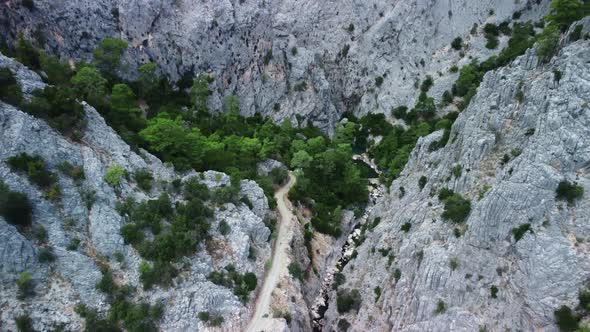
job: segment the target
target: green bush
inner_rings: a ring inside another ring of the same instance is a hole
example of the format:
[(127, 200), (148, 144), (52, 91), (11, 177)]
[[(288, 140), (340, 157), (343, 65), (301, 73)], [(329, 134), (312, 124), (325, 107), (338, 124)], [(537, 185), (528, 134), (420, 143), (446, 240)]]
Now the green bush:
[(208, 322), (210, 319), (210, 313), (207, 311), (203, 311), (205, 312), (199, 312), (198, 315), (199, 320), (206, 322)]
[(20, 226), (30, 226), (32, 221), (32, 208), (27, 196), (21, 193), (10, 191), (6, 185), (0, 181), (0, 214), (9, 224)]
[(443, 105), (446, 105), (444, 106), (451, 104), (453, 101), (453, 96), (451, 92), (447, 90), (447, 91), (444, 92), (441, 99)]
[(94, 59), (94, 63), (98, 69), (102, 72), (107, 79), (111, 81), (115, 80), (121, 68), (121, 59), (127, 48), (128, 44), (121, 40), (113, 38), (105, 38), (93, 52)]
[(271, 49), (269, 50), (268, 50), (263, 59), (263, 61), (264, 65), (268, 65), (272, 59), (273, 57), (272, 49)]
[(65, 174), (74, 180), (77, 181), (83, 180), (85, 177), (83, 167), (79, 166), (74, 166), (68, 162), (66, 161), (58, 165), (58, 169), (63, 173)]
[(491, 23), (487, 23), (486, 25), (485, 23), (483, 30), (486, 35), (498, 36), (499, 34), (499, 30), (497, 25)]
[(460, 165), (455, 165), (452, 169), (452, 175), (453, 173), (454, 177), (459, 178), (461, 176), (462, 172), (462, 166)]
[(337, 325), (338, 329), (338, 331), (343, 332), (347, 332), (351, 326), (351, 324), (345, 319), (343, 318), (339, 320)]
[(22, 110), (30, 114), (46, 121), (49, 125), (63, 134), (77, 138), (86, 126), (86, 116), (82, 105), (76, 100), (76, 95), (72, 89), (66, 86), (47, 86), (42, 90), (38, 90), (33, 91), (33, 96), (30, 102), (23, 104)]
[(18, 154), (20, 155), (10, 157), (7, 161), (7, 163), (12, 170), (16, 172), (23, 173), (29, 178), (29, 180), (44, 189), (47, 189), (56, 182), (55, 176), (50, 172), (48, 170), (44, 160), (39, 156), (31, 156), (25, 153)]
[(70, 240), (69, 244), (66, 247), (67, 250), (72, 251), (76, 251), (78, 248), (81, 242), (80, 239), (75, 238), (71, 240)]
[(582, 36), (583, 24), (578, 24), (570, 34), (570, 41), (572, 41), (572, 42), (580, 40)]
[(207, 186), (199, 181), (198, 177), (192, 177), (184, 183), (184, 193), (185, 199), (190, 200), (195, 199), (202, 200), (206, 200), (210, 198), (210, 192)]
[(428, 180), (426, 176), (422, 176), (419, 178), (418, 185), (421, 191), (424, 188), (427, 183)]
[(34, 286), (31, 274), (29, 272), (25, 271), (25, 272), (20, 273), (18, 278), (17, 280), (17, 284), (18, 290), (17, 297), (22, 300), (23, 299), (34, 294)]
[(397, 269), (395, 269), (394, 274), (394, 278), (396, 281), (397, 282), (398, 282), (400, 278), (401, 280), (401, 270)]
[(334, 274), (334, 278), (332, 286), (332, 289), (337, 290), (339, 286), (340, 286), (345, 283), (346, 279), (345, 275), (341, 272), (338, 272)]
[(120, 185), (127, 174), (127, 172), (122, 166), (118, 165), (112, 165), (107, 168), (104, 178), (104, 179), (108, 184), (114, 187), (116, 187)]
[(573, 204), (577, 200), (583, 197), (584, 193), (584, 189), (576, 183), (571, 183), (565, 180), (560, 182), (556, 190), (556, 198), (559, 200), (566, 200), (569, 204)]
[(437, 305), (434, 311), (435, 314), (438, 315), (444, 313), (446, 310), (446, 306), (444, 302), (445, 301), (439, 300), (437, 303)]
[(450, 267), (453, 271), (457, 269), (459, 267), (460, 263), (458, 259), (456, 258), (451, 258), (449, 262)]
[(166, 262), (156, 261), (153, 267), (143, 260), (139, 265), (140, 280), (142, 283), (144, 289), (148, 290), (152, 288), (156, 284), (164, 286), (169, 286), (171, 283), (173, 278), (177, 275), (177, 271), (170, 263)]
[(305, 81), (301, 81), (293, 86), (293, 90), (297, 92), (302, 92), (306, 90), (307, 90), (307, 83)]
[(103, 276), (96, 286), (97, 289), (106, 294), (112, 295), (116, 289), (117, 287), (113, 280), (112, 274), (109, 270), (107, 272), (103, 274)]
[(491, 35), (486, 35), (487, 40), (485, 46), (486, 48), (491, 49), (495, 49), (498, 47), (499, 43), (498, 37)]
[(525, 234), (530, 231), (532, 234), (533, 232), (529, 223), (525, 223), (527, 224), (520, 225), (519, 227), (515, 228), (512, 229), (512, 233), (516, 242), (517, 242), (524, 237)]
[(575, 314), (568, 306), (563, 305), (558, 309), (554, 311), (555, 320), (557, 325), (561, 331), (576, 331), (579, 325), (580, 317)]
[(562, 76), (562, 72), (560, 70), (556, 69), (555, 68), (553, 72), (554, 76), (554, 81), (559, 82), (561, 80)]
[(373, 289), (375, 296), (375, 301), (376, 303), (379, 299), (381, 295), (382, 290), (380, 290), (382, 289), (378, 286)]
[(407, 233), (411, 228), (412, 224), (408, 222), (404, 223), (401, 227), (400, 230)]
[(498, 27), (499, 32), (503, 34), (508, 36), (511, 35), (512, 31), (511, 27), (510, 29), (510, 25), (509, 21), (503, 21)]
[(25, 38), (23, 33), (21, 32), (18, 37), (16, 48), (16, 56), (17, 60), (32, 70), (36, 70), (40, 68), (40, 52)]
[[(589, 8), (588, 7), (584, 8), (584, 4), (578, 0), (553, 0), (550, 6), (550, 10), (549, 14), (545, 17), (545, 21), (549, 22), (549, 24), (554, 25), (559, 28), (564, 33), (570, 25), (574, 22), (580, 19), (585, 15), (588, 15), (589, 13), (584, 10)], [(585, 0), (584, 3), (588, 3)]]
[(463, 41), (461, 37), (457, 37), (452, 41), (451, 46), (453, 49), (458, 51), (462, 49), (463, 47)]
[(381, 76), (379, 76), (375, 78), (375, 84), (378, 88), (379, 87), (383, 84), (384, 78)]
[(19, 332), (34, 332), (33, 324), (32, 320), (29, 315), (26, 313), (21, 315), (20, 315), (15, 318), (15, 323)]
[(345, 44), (342, 49), (340, 53), (341, 57), (343, 58), (347, 57), (350, 47), (350, 45), (349, 44)]
[(496, 299), (497, 298), (498, 288), (494, 285), (493, 284), (490, 288), (490, 293), (492, 298)]
[(288, 178), (288, 171), (282, 168), (273, 168), (270, 173), (272, 180), (274, 184), (282, 186), (283, 185), (287, 182)]
[(136, 171), (133, 175), (133, 179), (137, 182), (138, 187), (142, 190), (147, 192), (151, 191), (153, 183), (153, 175), (146, 169), (141, 169)]
[(351, 311), (351, 310), (358, 311), (360, 307), (362, 301), (360, 293), (356, 288), (351, 290), (341, 290), (337, 292), (337, 300), (336, 298), (337, 306), (337, 311), (341, 314)]
[(300, 265), (296, 262), (291, 262), (288, 267), (289, 272), (293, 278), (300, 280), (303, 280), (303, 272)]
[(224, 317), (217, 315), (215, 316), (213, 316), (210, 320), (210, 325), (213, 327), (218, 327), (222, 325), (224, 321)]
[(243, 274), (238, 273), (233, 265), (227, 265), (224, 270), (211, 272), (208, 278), (210, 281), (218, 285), (232, 289), (235, 295), (245, 303), (249, 300), (249, 294), (257, 287), (257, 278), (255, 274), (250, 272)]
[(55, 256), (51, 247), (44, 247), (40, 249), (37, 255), (37, 258), (40, 263), (49, 263), (55, 261)]
[(12, 73), (9, 68), (0, 68), (0, 100), (5, 102), (14, 106), (19, 106), (22, 101), (22, 94), (20, 86), (18, 84), (16, 79)]
[(420, 90), (425, 93), (428, 92), (433, 85), (433, 80), (432, 76), (428, 75), (427, 75), (425, 80), (423, 81), (421, 85)]
[(538, 35), (536, 39), (537, 43), (536, 48), (536, 53), (544, 62), (548, 62), (553, 56), (557, 52), (560, 36), (560, 32), (557, 26), (553, 25), (548, 25), (550, 26), (545, 27), (542, 33)]
[(224, 220), (222, 220), (221, 222), (220, 220), (219, 226), (218, 228), (221, 235), (227, 235), (231, 232), (231, 228), (228, 223)]
[(439, 199), (445, 204), (444, 211), (442, 217), (453, 222), (458, 223), (464, 222), (468, 216), (471, 210), (471, 205), (470, 201), (465, 199), (459, 194), (455, 193), (451, 190), (446, 189), (442, 189), (439, 194)]
[(399, 119), (403, 119), (406, 117), (408, 108), (405, 106), (401, 106), (392, 110), (392, 114), (395, 118)]

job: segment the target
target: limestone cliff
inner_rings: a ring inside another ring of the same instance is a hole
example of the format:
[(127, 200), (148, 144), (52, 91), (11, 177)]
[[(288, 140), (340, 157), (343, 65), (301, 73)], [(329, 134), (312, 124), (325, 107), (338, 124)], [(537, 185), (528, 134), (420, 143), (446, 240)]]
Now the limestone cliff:
[[(347, 280), (340, 289), (359, 289), (363, 302), (358, 313), (338, 314), (333, 293), (326, 326), (335, 327), (340, 319), (346, 319), (356, 331), (381, 330), (410, 331), (476, 331), (485, 327), (488, 331), (519, 330), (556, 331), (553, 312), (562, 305), (576, 306), (578, 293), (589, 281), (588, 239), (590, 232), (588, 225), (590, 202), (587, 195), (573, 204), (556, 199), (556, 189), (561, 181), (575, 182), (588, 192), (590, 188), (590, 107), (590, 50), (587, 39), (565, 45), (551, 63), (541, 63), (532, 49), (508, 66), (487, 74), (469, 107), (460, 114), (452, 129), (450, 143), (439, 151), (430, 151), (429, 146), (443, 134), (437, 132), (420, 140), (402, 174), (390, 187), (390, 194), (374, 209), (374, 217), (381, 217), (381, 221), (357, 250), (359, 255), (343, 269)], [(471, 211), (464, 225), (457, 225), (441, 217), (445, 205), (436, 197), (442, 188), (451, 189), (471, 201)], [(518, 241), (512, 230), (529, 223), (531, 229)], [(392, 264), (380, 253), (381, 248), (394, 257)], [(422, 190), (418, 184), (423, 175), (428, 181)], [(556, 79), (557, 70), (564, 75)], [(498, 290), (492, 297), (492, 287)]]
[[(141, 0), (73, 1), (35, 0), (33, 9), (26, 8), (16, 1), (0, 3), (0, 34), (12, 42), (20, 31), (34, 39), (38, 30), (42, 32), (46, 49), (70, 59), (87, 58), (104, 37), (119, 37), (130, 44), (128, 59), (131, 65), (152, 60), (175, 81), (185, 74), (210, 73), (215, 79), (216, 88), (210, 101), (212, 109), (219, 109), (224, 95), (235, 94), (240, 98), (242, 113), (249, 115), (259, 112), (279, 120), (288, 118), (295, 123), (311, 123), (326, 132), (332, 131), (341, 114), (347, 111), (363, 114), (370, 112), (390, 113), (391, 108), (402, 105), (413, 106), (418, 94), (417, 88), (428, 74), (436, 80), (432, 95), (438, 99), (444, 90), (449, 90), (457, 75), (448, 71), (454, 65), (462, 66), (475, 58), (485, 58), (496, 52), (486, 48), (481, 27), (486, 23), (498, 23), (510, 19), (518, 10), (521, 20), (539, 20), (546, 12), (549, 1), (530, 0), (524, 1), (504, 0), (482, 1), (450, 0), (341, 1), (291, 0), (270, 1), (214, 0)], [(466, 57), (450, 48), (450, 43), (456, 37), (462, 37), (466, 45)], [(384, 78), (382, 83), (376, 84), (377, 77)], [(500, 41), (502, 46), (508, 38), (504, 37)]]

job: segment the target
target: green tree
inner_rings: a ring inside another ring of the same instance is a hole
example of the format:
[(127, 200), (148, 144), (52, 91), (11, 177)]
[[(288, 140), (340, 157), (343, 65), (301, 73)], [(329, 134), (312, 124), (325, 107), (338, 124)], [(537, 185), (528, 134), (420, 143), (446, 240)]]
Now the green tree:
[(109, 114), (109, 118), (117, 129), (125, 128), (133, 132), (136, 132), (146, 127), (146, 122), (142, 112), (136, 105), (136, 97), (131, 88), (124, 84), (117, 84), (113, 86), (110, 103), (111, 111)]
[(307, 144), (308, 146), (308, 150), (307, 150), (311, 156), (313, 156), (324, 151), (327, 148), (325, 139), (321, 136), (319, 136), (308, 140)]
[(94, 67), (87, 66), (80, 69), (71, 79), (71, 83), (78, 93), (86, 100), (90, 102), (102, 99), (107, 95), (107, 82)]
[(562, 32), (565, 32), (570, 25), (574, 22), (582, 18), (584, 14), (583, 8), (583, 4), (578, 0), (553, 0), (550, 6), (550, 10), (549, 14), (544, 19), (551, 24), (557, 25)]
[(349, 121), (345, 124), (338, 124), (335, 130), (334, 143), (337, 144), (352, 144), (354, 141), (356, 127), (355, 123)]
[(422, 92), (419, 97), (418, 103), (416, 105), (414, 109), (424, 118), (427, 119), (434, 117), (436, 111), (436, 107), (434, 101), (434, 99), (427, 96), (425, 92)]
[(22, 101), (22, 94), (20, 86), (11, 71), (7, 68), (0, 68), (0, 100), (1, 100), (10, 104), (16, 106), (20, 105)]
[(183, 126), (180, 117), (175, 120), (170, 119), (166, 113), (160, 113), (157, 117), (150, 120), (146, 128), (140, 132), (140, 136), (146, 141), (151, 151), (154, 151), (162, 160), (171, 160), (178, 170), (188, 170), (193, 164), (200, 165), (205, 145), (204, 138), (198, 128), (188, 129)]
[(465, 96), (472, 87), (474, 85), (478, 85), (481, 78), (480, 77), (481, 73), (478, 72), (477, 67), (477, 61), (475, 60), (470, 64), (461, 68), (459, 77), (456, 82), (456, 94), (459, 96)]
[(302, 150), (295, 153), (294, 154), (292, 159), (291, 160), (291, 167), (296, 168), (307, 168), (313, 160), (313, 156), (312, 158), (305, 150)]
[(568, 306), (564, 305), (558, 309), (554, 311), (555, 320), (557, 324), (561, 331), (572, 331), (572, 332), (577, 330), (579, 326), (580, 317), (573, 312)]
[(35, 70), (40, 68), (40, 56), (38, 50), (34, 47), (32, 45), (29, 41), (25, 39), (24, 35), (21, 33), (18, 38), (16, 48), (16, 58), (23, 64), (31, 69)]
[(545, 61), (550, 60), (552, 56), (556, 53), (557, 49), (559, 43), (560, 33), (558, 26), (554, 25), (550, 25), (544, 28), (542, 33), (538, 35), (537, 40), (536, 54)]
[(114, 38), (105, 38), (93, 52), (94, 58), (94, 62), (99, 70), (108, 78), (106, 79), (113, 81), (117, 76), (118, 72), (121, 68), (121, 59), (128, 46), (124, 41)]
[(72, 71), (68, 63), (64, 61), (60, 61), (58, 57), (50, 56), (43, 52), (40, 52), (40, 63), (41, 69), (47, 76), (49, 80), (52, 84), (64, 85), (68, 83), (72, 74)]
[(212, 92), (209, 89), (210, 79), (206, 74), (201, 74), (194, 79), (193, 84), (190, 91), (190, 98), (193, 109), (197, 114), (208, 113), (207, 101)]
[(155, 93), (158, 87), (160, 80), (160, 78), (156, 72), (157, 68), (154, 63), (149, 62), (143, 65), (138, 68), (138, 73), (139, 73), (137, 82), (139, 90), (139, 96), (143, 98), (147, 98)]

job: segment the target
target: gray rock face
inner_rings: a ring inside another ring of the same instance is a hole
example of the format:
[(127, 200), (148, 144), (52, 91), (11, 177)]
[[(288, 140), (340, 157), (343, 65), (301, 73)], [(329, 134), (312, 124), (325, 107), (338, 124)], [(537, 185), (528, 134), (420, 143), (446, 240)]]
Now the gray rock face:
[[(590, 50), (586, 41), (579, 41), (564, 47), (549, 64), (540, 64), (532, 49), (507, 67), (486, 75), (475, 97), (453, 126), (450, 143), (439, 151), (429, 151), (429, 144), (440, 137), (440, 132), (421, 138), (400, 178), (393, 182), (389, 195), (377, 206), (374, 215), (383, 219), (358, 250), (358, 257), (350, 262), (344, 270), (347, 281), (342, 287), (361, 290), (362, 304), (358, 313), (337, 314), (334, 293), (331, 299), (326, 330), (333, 328), (341, 318), (349, 320), (355, 331), (372, 330), (421, 331), (473, 331), (485, 326), (490, 332), (509, 329), (555, 331), (553, 311), (562, 305), (577, 306), (577, 292), (587, 284), (589, 263), (587, 239), (590, 235), (589, 219), (590, 166), (590, 109), (588, 105), (590, 98)], [(441, 188), (449, 188), (471, 200), (471, 213), (463, 226), (442, 219), (444, 204), (436, 197)], [(556, 199), (556, 188), (561, 180), (576, 182), (585, 189), (585, 196), (572, 205)], [(511, 230), (527, 223), (533, 229), (516, 242)], [(389, 267), (387, 259), (371, 249), (390, 249), (396, 258)], [(459, 164), (463, 168), (459, 177), (452, 175), (451, 169)], [(422, 175), (429, 179), (421, 191), (417, 182)], [(445, 312), (435, 313), (439, 301), (444, 302)], [(408, 221), (412, 226), (408, 233), (399, 230)], [(559, 82), (554, 79), (554, 69), (564, 74)], [(491, 296), (491, 286), (498, 288), (497, 299)], [(375, 287), (381, 287), (381, 296), (375, 301)], [(406, 195), (399, 199), (399, 187), (405, 187)], [(521, 101), (516, 97), (519, 90), (525, 95)], [(511, 160), (502, 164), (505, 153)], [(456, 238), (454, 228), (462, 235)], [(401, 273), (396, 281), (396, 269)]]
[(261, 176), (268, 176), (271, 172), (273, 169), (277, 168), (285, 170), (287, 170), (287, 167), (282, 163), (276, 160), (270, 159), (258, 164), (257, 170), (257, 174)]
[(240, 194), (248, 199), (248, 200), (252, 205), (251, 209), (254, 214), (260, 218), (264, 219), (269, 211), (269, 206), (267, 197), (265, 195), (263, 190), (258, 186), (256, 182), (249, 180), (243, 180), (240, 182), (241, 188)]
[(41, 267), (36, 258), (36, 252), (34, 247), (24, 236), (19, 233), (15, 227), (9, 224), (3, 219), (0, 216), (0, 240), (3, 245), (0, 249), (0, 256), (1, 260), (0, 267), (2, 281), (7, 283), (16, 281), (15, 275), (23, 271), (41, 269)]
[[(138, 201), (156, 198), (170, 187), (169, 183), (174, 179), (198, 176), (194, 171), (186, 175), (177, 174), (173, 169), (145, 151), (136, 153), (112, 130), (92, 107), (84, 104), (88, 126), (82, 141), (74, 142), (62, 136), (43, 121), (26, 114), (11, 106), (0, 102), (0, 178), (11, 190), (23, 193), (28, 197), (33, 208), (33, 228), (44, 227), (48, 234), (47, 244), (42, 244), (32, 236), (31, 230), (18, 230), (0, 217), (0, 294), (2, 309), (0, 324), (4, 329), (15, 330), (14, 318), (26, 312), (33, 318), (35, 330), (51, 330), (58, 324), (64, 324), (68, 330), (81, 330), (83, 321), (74, 311), (75, 304), (84, 303), (105, 313), (109, 307), (107, 298), (95, 287), (102, 277), (98, 264), (107, 262), (119, 282), (137, 287), (139, 298), (152, 302), (158, 300), (167, 303), (161, 329), (171, 331), (186, 330), (197, 331), (209, 328), (197, 318), (200, 311), (208, 311), (225, 317), (223, 328), (227, 330), (240, 329), (247, 320), (250, 305), (242, 303), (230, 289), (212, 284), (206, 279), (210, 272), (221, 269), (228, 264), (234, 265), (241, 273), (255, 272), (262, 281), (264, 263), (270, 255), (269, 232), (262, 219), (269, 213), (267, 200), (262, 189), (254, 181), (242, 180), (240, 193), (252, 203), (252, 208), (242, 203), (238, 206), (227, 204), (217, 209), (213, 218), (211, 239), (192, 257), (186, 257), (185, 262), (191, 267), (175, 280), (175, 285), (169, 289), (143, 290), (139, 282), (138, 267), (141, 259), (135, 249), (124, 243), (120, 230), (126, 220), (115, 210), (116, 202), (130, 197)], [(29, 181), (26, 176), (12, 171), (6, 163), (7, 159), (22, 152), (42, 156), (50, 170), (56, 174), (61, 194), (59, 202), (52, 202), (45, 197), (45, 192)], [(144, 168), (154, 175), (154, 188), (149, 192), (142, 192), (129, 176), (116, 190), (103, 180), (107, 169), (113, 165), (120, 165), (130, 174)], [(26, 93), (43, 86), (38, 76), (12, 60), (0, 55), (0, 66), (7, 66), (13, 71)], [(33, 276), (35, 295), (22, 302), (16, 299), (16, 278), (26, 270)], [(229, 175), (209, 170), (199, 179), (212, 190), (230, 183)], [(84, 169), (85, 180), (76, 182), (59, 171), (58, 166), (65, 161)], [(52, 263), (41, 263), (37, 256), (43, 246), (51, 246), (56, 260)], [(223, 219), (231, 226), (231, 233), (225, 236), (216, 231), (219, 223)], [(77, 250), (67, 250), (68, 245), (75, 239), (81, 240)], [(116, 262), (115, 255), (120, 253), (125, 262)], [(171, 194), (174, 201), (181, 198), (177, 195)], [(252, 250), (256, 255), (250, 258)]]
[[(522, 20), (539, 19), (546, 11), (549, 0), (533, 1), (495, 0), (491, 1), (403, 0), (340, 1), (292, 0), (271, 1), (201, 0), (164, 1), (160, 0), (109, 0), (100, 2), (85, 0), (70, 1), (36, 0), (34, 10), (27, 9), (14, 2), (1, 3), (0, 20), (10, 23), (0, 33), (12, 42), (19, 31), (31, 36), (35, 26), (41, 26), (47, 40), (47, 49), (69, 58), (89, 58), (92, 49), (105, 37), (116, 37), (127, 41), (131, 47), (127, 58), (130, 63), (153, 61), (175, 81), (186, 73), (207, 73), (215, 77), (210, 109), (220, 109), (224, 95), (233, 94), (239, 96), (242, 113), (248, 115), (259, 112), (278, 121), (289, 119), (296, 124), (310, 123), (326, 132), (331, 132), (342, 113), (348, 111), (364, 114), (371, 112), (389, 113), (392, 107), (403, 105), (413, 106), (417, 94), (417, 84), (429, 73), (436, 81), (431, 93), (436, 99), (455, 82), (456, 75), (448, 72), (453, 64), (463, 65), (471, 60), (467, 57), (462, 58), (448, 45), (459, 35), (465, 40), (467, 56), (485, 58), (498, 51), (485, 49), (481, 28), (470, 32), (475, 24), (498, 23), (510, 18), (515, 11), (522, 10)], [(377, 86), (376, 77), (383, 77), (383, 85)]]
[(18, 81), (22, 91), (26, 98), (30, 97), (30, 94), (36, 89), (42, 89), (45, 85), (41, 80), (38, 74), (30, 70), (25, 66), (17, 61), (13, 59), (0, 54), (0, 67), (4, 68), (8, 68), (13, 74)]

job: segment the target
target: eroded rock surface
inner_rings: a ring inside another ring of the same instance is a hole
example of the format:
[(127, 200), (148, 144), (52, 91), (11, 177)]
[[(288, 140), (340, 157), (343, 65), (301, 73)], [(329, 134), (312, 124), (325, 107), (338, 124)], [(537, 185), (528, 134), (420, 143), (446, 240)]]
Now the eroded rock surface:
[[(372, 112), (390, 114), (391, 108), (402, 105), (413, 106), (418, 95), (418, 84), (431, 74), (436, 83), (430, 93), (438, 100), (444, 91), (449, 89), (458, 76), (449, 71), (453, 65), (463, 66), (469, 62), (471, 57), (484, 59), (495, 53), (505, 45), (508, 37), (501, 37), (498, 50), (486, 49), (481, 27), (486, 23), (499, 23), (512, 17), (516, 11), (522, 12), (520, 21), (537, 20), (545, 14), (550, 0), (534, 1), (495, 0), (491, 1), (439, 0), (352, 1), (282, 0), (278, 1), (198, 0), (110, 0), (97, 2), (89, 0), (67, 1), (35, 0), (35, 7), (32, 11), (15, 2), (1, 3), (0, 21), (7, 22), (0, 33), (12, 42), (20, 31), (31, 36), (39, 26), (46, 38), (46, 49), (74, 59), (89, 58), (92, 51), (104, 37), (115, 37), (127, 41), (131, 47), (127, 59), (132, 65), (152, 60), (175, 81), (187, 73), (208, 73), (216, 79), (210, 104), (212, 110), (220, 109), (224, 96), (234, 94), (239, 97), (242, 114), (250, 115), (259, 112), (278, 121), (289, 119), (296, 124), (311, 123), (325, 132), (331, 133), (342, 113), (349, 111), (361, 114)], [(463, 37), (466, 57), (451, 49), (450, 44), (455, 37)], [(378, 77), (384, 78), (381, 86), (375, 82)]]
[[(52, 263), (40, 263), (38, 257), (42, 246), (33, 236), (31, 231), (19, 229), (0, 218), (0, 278), (2, 282), (0, 293), (2, 309), (0, 323), (4, 328), (15, 330), (13, 318), (25, 312), (31, 315), (35, 329), (41, 331), (49, 330), (62, 323), (69, 330), (81, 330), (84, 322), (74, 311), (75, 305), (83, 303), (104, 313), (109, 307), (106, 297), (95, 287), (102, 277), (98, 263), (107, 263), (120, 283), (138, 287), (137, 298), (148, 302), (164, 301), (165, 313), (161, 323), (162, 330), (201, 330), (207, 327), (198, 318), (198, 312), (208, 311), (225, 317), (224, 330), (237, 330), (248, 321), (249, 304), (241, 302), (232, 290), (214, 284), (206, 279), (209, 273), (232, 263), (240, 273), (253, 272), (262, 280), (264, 263), (270, 255), (269, 230), (262, 221), (269, 212), (268, 203), (263, 191), (252, 181), (242, 180), (240, 193), (251, 202), (252, 208), (242, 202), (238, 207), (232, 203), (224, 204), (217, 209), (211, 225), (211, 249), (202, 244), (194, 256), (185, 258), (184, 264), (190, 267), (167, 289), (160, 288), (144, 291), (139, 281), (138, 268), (141, 258), (133, 247), (125, 244), (120, 231), (126, 220), (116, 210), (116, 202), (129, 198), (139, 201), (156, 198), (163, 192), (171, 193), (170, 187), (173, 180), (195, 176), (212, 190), (231, 183), (228, 175), (216, 172), (179, 174), (145, 151), (136, 153), (110, 128), (92, 107), (84, 105), (88, 126), (84, 136), (80, 142), (71, 141), (54, 130), (43, 121), (20, 111), (14, 107), (0, 102), (0, 178), (11, 190), (23, 193), (28, 197), (33, 208), (33, 229), (43, 226), (48, 232), (47, 245), (53, 248), (56, 260)], [(44, 192), (28, 180), (26, 176), (12, 171), (5, 162), (9, 158), (22, 152), (43, 157), (51, 172), (57, 174), (61, 197), (57, 202), (48, 200)], [(149, 192), (141, 191), (133, 181), (126, 178), (117, 190), (105, 182), (104, 177), (107, 168), (115, 164), (123, 167), (130, 174), (139, 169), (147, 169), (154, 177), (154, 188)], [(44, 87), (39, 76), (1, 55), (0, 66), (16, 70), (16, 77), (26, 94), (32, 91), (29, 87)], [(22, 301), (16, 299), (18, 274), (27, 270), (33, 277), (35, 295)], [(85, 179), (77, 183), (58, 170), (58, 165), (66, 161), (84, 169)], [(229, 234), (223, 235), (217, 230), (222, 219), (232, 228)], [(67, 250), (68, 245), (74, 239), (80, 239), (78, 250)], [(256, 257), (249, 257), (252, 245), (255, 249)], [(93, 199), (89, 202), (85, 197), (92, 192)], [(123, 262), (116, 261), (118, 254), (123, 258)], [(172, 201), (180, 198), (172, 194)]]
[[(376, 207), (374, 215), (383, 219), (358, 249), (358, 257), (350, 262), (344, 270), (347, 280), (339, 289), (357, 289), (361, 292), (362, 304), (358, 313), (337, 314), (334, 295), (328, 313), (327, 331), (345, 318), (356, 330), (436, 331), (473, 331), (485, 326), (490, 332), (508, 329), (557, 331), (552, 313), (563, 304), (576, 307), (578, 291), (587, 285), (589, 264), (587, 239), (590, 235), (589, 219), (590, 159), (590, 70), (588, 41), (578, 41), (564, 47), (550, 63), (542, 64), (531, 49), (509, 66), (487, 74), (469, 107), (460, 114), (452, 129), (451, 139), (445, 148), (432, 152), (428, 147), (442, 135), (439, 131), (420, 140), (400, 178), (393, 182), (389, 195)], [(436, 196), (441, 188), (450, 188), (471, 201), (471, 212), (464, 225), (455, 224), (440, 217), (445, 207)], [(577, 183), (585, 189), (586, 195), (574, 204), (556, 199), (556, 187), (563, 180)], [(516, 241), (511, 230), (524, 224), (530, 224), (532, 230)], [(392, 264), (374, 249), (390, 249), (395, 258)], [(420, 176), (427, 176), (428, 182), (421, 191), (418, 185)], [(459, 164), (462, 170), (459, 176), (452, 175), (452, 168)], [(399, 230), (404, 223), (412, 224), (408, 233)], [(560, 70), (564, 75), (558, 82), (555, 78), (554, 70)], [(435, 313), (440, 300), (445, 304), (443, 312)], [(492, 285), (498, 288), (497, 299), (491, 296)], [(375, 287), (380, 287), (380, 297), (376, 300)], [(405, 187), (405, 195), (400, 199), (399, 190)], [(503, 162), (504, 154), (509, 156), (509, 162)], [(522, 99), (517, 98), (519, 90), (524, 94)]]

